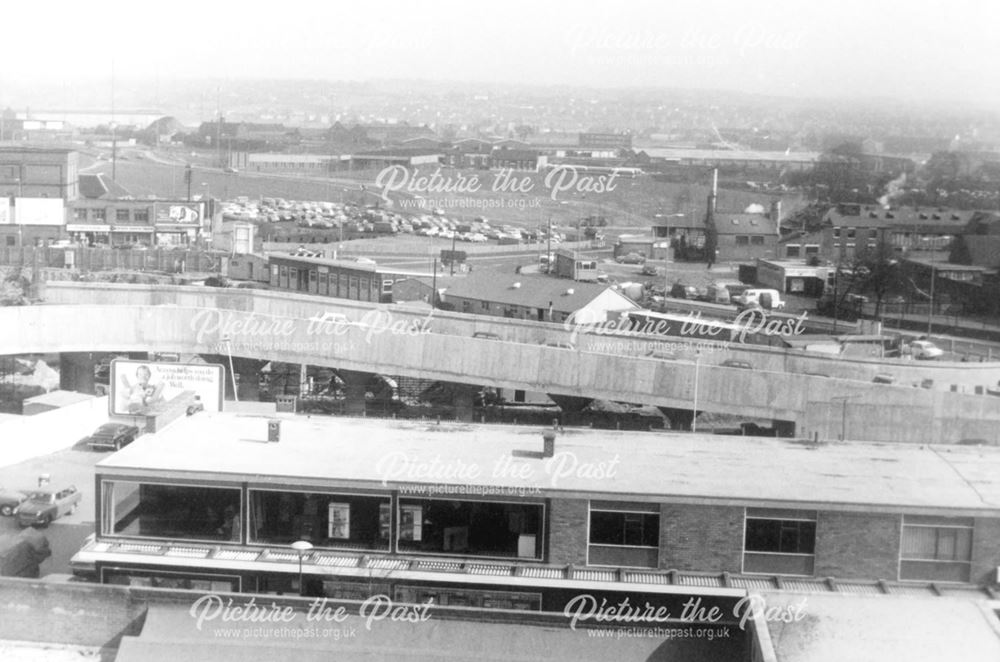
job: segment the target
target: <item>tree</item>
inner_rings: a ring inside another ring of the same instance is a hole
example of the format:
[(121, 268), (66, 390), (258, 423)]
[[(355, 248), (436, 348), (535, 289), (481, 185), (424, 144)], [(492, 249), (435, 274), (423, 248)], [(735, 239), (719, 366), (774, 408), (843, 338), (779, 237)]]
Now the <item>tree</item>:
[(874, 315), (876, 319), (880, 318), (882, 304), (890, 292), (902, 290), (906, 284), (900, 272), (898, 259), (893, 246), (883, 239), (873, 247), (864, 247), (856, 253), (852, 265), (852, 271), (859, 276), (858, 289), (862, 292), (871, 294), (875, 300), (875, 306)]

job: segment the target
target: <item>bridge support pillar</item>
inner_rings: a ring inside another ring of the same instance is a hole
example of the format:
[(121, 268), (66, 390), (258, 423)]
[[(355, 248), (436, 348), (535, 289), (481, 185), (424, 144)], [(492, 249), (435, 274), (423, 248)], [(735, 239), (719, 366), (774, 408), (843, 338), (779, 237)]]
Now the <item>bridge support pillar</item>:
[(780, 420), (774, 419), (771, 423), (777, 437), (783, 437), (787, 438), (796, 436), (796, 423), (793, 421)]
[(474, 419), (474, 413), (475, 399), (477, 395), (482, 389), (477, 386), (459, 383), (450, 383), (448, 385), (453, 395), (453, 402), (456, 420), (463, 422), (472, 422)]
[(366, 412), (366, 397), (367, 387), (372, 377), (371, 373), (348, 370), (338, 370), (337, 372), (344, 384), (345, 405), (344, 414), (351, 416), (364, 416)]
[(95, 377), (94, 372), (97, 361), (94, 354), (83, 352), (62, 352), (60, 356), (59, 370), (60, 380), (60, 389), (91, 394), (95, 393)]
[(586, 397), (552, 394), (547, 394), (550, 399), (558, 405), (561, 411), (560, 424), (572, 424), (580, 419), (580, 413), (595, 399)]
[(669, 421), (671, 429), (676, 430), (690, 430), (692, 426), (696, 413), (692, 410), (682, 409), (660, 406), (658, 408)]

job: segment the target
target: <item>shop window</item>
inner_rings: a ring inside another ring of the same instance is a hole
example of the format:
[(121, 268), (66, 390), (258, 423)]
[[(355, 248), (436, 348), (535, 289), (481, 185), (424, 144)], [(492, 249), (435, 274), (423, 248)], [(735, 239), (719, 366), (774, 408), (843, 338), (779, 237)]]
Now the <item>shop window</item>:
[(240, 490), (236, 488), (222, 488), (185, 485), (152, 484), (123, 481), (104, 481), (102, 485), (102, 531), (108, 535), (194, 540), (240, 542), (242, 533), (242, 515), (240, 505)]
[(248, 541), (254, 543), (286, 545), (299, 540), (307, 540), (318, 546), (383, 551), (389, 548), (389, 522), (390, 504), (388, 496), (290, 492), (250, 489), (250, 527)]
[(902, 542), (900, 558), (900, 579), (907, 580), (969, 582), (970, 571), (973, 525), (972, 518), (953, 518), (918, 516), (904, 516)]
[(481, 501), (458, 501), (431, 499), (401, 499), (399, 503), (399, 518), (398, 541), (399, 551), (468, 556), (539, 559), (542, 555), (542, 529), (544, 518), (544, 508), (541, 504), (523, 503), (505, 503)]
[(816, 533), (816, 512), (772, 509), (748, 509), (746, 517), (744, 555), (744, 572), (755, 573), (813, 575)]

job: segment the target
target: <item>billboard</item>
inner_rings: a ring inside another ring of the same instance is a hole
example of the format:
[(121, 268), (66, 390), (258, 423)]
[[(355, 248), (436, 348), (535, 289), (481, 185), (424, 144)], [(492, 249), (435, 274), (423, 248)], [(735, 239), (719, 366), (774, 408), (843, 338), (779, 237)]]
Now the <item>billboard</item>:
[(21, 225), (66, 225), (66, 218), (63, 200), (61, 199), (19, 197), (15, 199), (15, 223)]
[(154, 415), (162, 412), (173, 399), (187, 392), (199, 398), (205, 411), (221, 411), (223, 399), (223, 366), (215, 364), (189, 364), (170, 362), (158, 362), (115, 359), (111, 364), (109, 404), (112, 415)]
[(183, 202), (156, 202), (154, 206), (155, 225), (182, 226), (197, 228), (201, 226), (203, 204), (196, 202), (187, 203)]

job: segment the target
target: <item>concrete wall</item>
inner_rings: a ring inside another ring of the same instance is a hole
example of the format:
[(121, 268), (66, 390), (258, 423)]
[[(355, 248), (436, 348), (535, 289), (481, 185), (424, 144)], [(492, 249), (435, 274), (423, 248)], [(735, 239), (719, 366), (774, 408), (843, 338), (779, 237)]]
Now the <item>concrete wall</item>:
[(661, 508), (659, 568), (703, 572), (741, 572), (744, 528), (744, 511), (742, 507), (663, 504)]
[[(816, 376), (649, 358), (627, 353), (616, 355), (540, 345), (571, 334), (559, 325), (520, 322), (434, 311), (432, 315), (392, 305), (381, 306), (276, 293), (189, 287), (59, 284), (47, 287), (47, 300), (97, 304), (69, 306), (28, 306), (0, 310), (0, 345), (12, 353), (55, 351), (158, 351), (192, 353), (226, 353), (220, 338), (232, 335), (234, 355), (459, 382), (685, 409), (691, 409), (697, 389), (698, 410), (797, 422), (799, 436), (838, 439), (844, 429), (843, 410), (846, 401), (851, 421), (848, 438), (919, 443), (947, 443), (969, 438), (995, 439), (1000, 432), (1000, 402), (995, 398)], [(325, 334), (314, 322), (324, 315), (343, 315), (352, 322)], [(517, 343), (471, 337), (480, 330)], [(406, 332), (422, 321), (428, 333)]]

